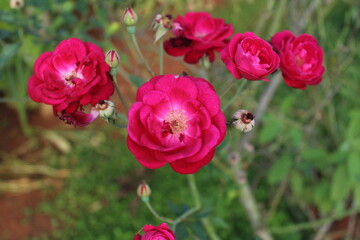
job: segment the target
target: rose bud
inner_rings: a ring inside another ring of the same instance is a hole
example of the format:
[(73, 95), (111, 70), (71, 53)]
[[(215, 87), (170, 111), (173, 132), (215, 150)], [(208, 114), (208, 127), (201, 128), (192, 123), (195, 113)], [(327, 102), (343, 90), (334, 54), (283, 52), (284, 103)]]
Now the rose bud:
[(101, 100), (95, 107), (99, 112), (99, 116), (105, 120), (107, 121), (115, 118), (115, 107), (113, 102), (111, 101), (105, 100)]
[(120, 58), (117, 52), (115, 51), (117, 50), (111, 50), (107, 52), (105, 56), (105, 59), (106, 63), (110, 66), (108, 67), (114, 68), (118, 67), (120, 62)]
[(136, 24), (138, 20), (138, 17), (134, 10), (131, 8), (127, 8), (124, 12), (122, 18), (123, 23), (127, 26), (132, 26)]
[(254, 115), (246, 110), (238, 110), (233, 114), (231, 123), (233, 127), (234, 127), (239, 130), (244, 132), (248, 132), (252, 130), (255, 126), (255, 124)]
[(148, 201), (149, 197), (151, 194), (151, 190), (149, 186), (145, 183), (146, 182), (142, 183), (138, 186), (137, 191), (138, 196), (142, 198), (143, 201)]

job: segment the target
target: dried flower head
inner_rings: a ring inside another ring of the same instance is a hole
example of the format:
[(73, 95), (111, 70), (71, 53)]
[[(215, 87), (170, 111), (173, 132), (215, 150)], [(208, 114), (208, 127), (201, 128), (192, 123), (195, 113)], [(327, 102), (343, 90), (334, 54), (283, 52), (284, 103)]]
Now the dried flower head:
[(231, 124), (233, 127), (239, 130), (244, 132), (248, 132), (252, 130), (255, 126), (255, 124), (254, 115), (246, 110), (238, 110), (233, 114)]

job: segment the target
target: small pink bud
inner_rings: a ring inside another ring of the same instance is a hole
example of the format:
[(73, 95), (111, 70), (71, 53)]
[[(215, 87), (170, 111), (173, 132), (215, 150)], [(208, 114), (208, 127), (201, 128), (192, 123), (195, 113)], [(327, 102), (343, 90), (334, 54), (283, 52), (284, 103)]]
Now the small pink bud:
[(149, 197), (151, 193), (151, 190), (149, 186), (144, 182), (145, 183), (142, 183), (138, 186), (137, 191), (138, 196), (142, 198), (143, 201), (148, 201)]
[(117, 52), (115, 51), (117, 50), (111, 50), (107, 52), (105, 56), (105, 59), (106, 63), (110, 66), (108, 67), (114, 68), (118, 66), (119, 66), (120, 60), (120, 58)]
[(248, 132), (252, 130), (255, 126), (255, 124), (254, 115), (246, 110), (238, 110), (233, 114), (231, 123), (233, 127), (234, 127), (239, 130), (244, 132)]
[(122, 18), (123, 23), (127, 26), (132, 26), (136, 24), (138, 20), (138, 17), (134, 10), (131, 8), (127, 8), (124, 12)]

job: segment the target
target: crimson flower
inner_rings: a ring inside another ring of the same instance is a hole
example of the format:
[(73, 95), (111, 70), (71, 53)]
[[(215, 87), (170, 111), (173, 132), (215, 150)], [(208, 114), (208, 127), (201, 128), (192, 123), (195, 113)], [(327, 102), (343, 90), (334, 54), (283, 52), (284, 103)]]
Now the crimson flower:
[(143, 227), (144, 235), (136, 234), (133, 239), (134, 240), (175, 240), (176, 238), (174, 232), (168, 227), (166, 223), (163, 223), (158, 226), (146, 225)]
[(75, 38), (71, 38), (61, 42), (52, 52), (45, 52), (39, 56), (34, 65), (34, 73), (30, 78), (28, 82), (28, 93), (32, 100), (36, 102), (48, 104), (53, 106), (54, 114), (67, 123), (77, 126), (84, 126), (88, 124), (98, 116), (99, 112), (93, 109), (90, 114), (86, 114), (83, 107), (89, 104), (94, 106), (102, 100), (107, 100), (114, 93), (114, 87), (111, 75), (109, 73), (110, 67), (106, 64), (104, 54), (100, 48), (94, 44), (89, 42), (84, 42)]
[(221, 53), (221, 59), (225, 64), (227, 68), (232, 74), (236, 79), (244, 78), (248, 80), (269, 80), (265, 77), (275, 71), (279, 66), (280, 61), (279, 57), (277, 53), (273, 51), (272, 46), (266, 41), (257, 36), (251, 32), (245, 32), (244, 34), (238, 33), (232, 38), (226, 48), (223, 49)]
[(233, 26), (230, 24), (226, 24), (223, 19), (213, 18), (209, 13), (203, 12), (189, 12), (183, 16), (178, 16), (174, 21), (174, 27), (172, 30), (176, 37), (168, 40), (164, 42), (164, 48), (167, 53), (172, 56), (185, 56), (184, 61), (191, 64), (197, 63), (202, 57), (207, 56), (212, 63), (215, 58), (214, 51), (220, 52), (226, 45), (227, 41), (226, 39), (232, 35), (233, 31)]
[(220, 144), (226, 133), (226, 121), (224, 115), (220, 109), (220, 101), (212, 85), (207, 81), (201, 78), (196, 78), (189, 76), (162, 75), (154, 77), (148, 82), (142, 85), (138, 90), (135, 103), (131, 106), (129, 113), (129, 118), (127, 143), (130, 150), (134, 155), (137, 161), (145, 167), (153, 169), (162, 167), (169, 162), (174, 171), (183, 174), (191, 174), (196, 172), (202, 167), (208, 164), (214, 155), (216, 146)]
[(312, 35), (306, 34), (302, 34), (296, 37), (291, 31), (285, 30), (275, 34), (272, 39), (272, 43), (279, 53), (280, 57), (280, 68), (286, 84), (291, 87), (304, 90), (307, 85), (318, 85), (322, 80), (322, 76), (325, 70), (323, 64), (323, 57), (324, 53), (322, 49), (318, 44), (316, 39)]

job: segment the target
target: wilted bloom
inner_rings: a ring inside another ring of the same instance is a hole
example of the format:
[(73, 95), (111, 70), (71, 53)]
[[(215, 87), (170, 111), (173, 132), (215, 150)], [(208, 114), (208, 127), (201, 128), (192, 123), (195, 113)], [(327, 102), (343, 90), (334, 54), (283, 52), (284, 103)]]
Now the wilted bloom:
[(138, 17), (135, 11), (131, 8), (126, 8), (126, 9), (123, 14), (122, 19), (123, 23), (127, 26), (132, 26), (136, 24), (138, 20)]
[(279, 66), (280, 60), (278, 54), (274, 52), (272, 46), (266, 41), (257, 36), (251, 32), (245, 32), (244, 34), (238, 33), (234, 35), (230, 42), (227, 46), (221, 53), (221, 59), (225, 64), (227, 68), (236, 79), (244, 78), (248, 80), (269, 80), (265, 77), (275, 71)]
[(96, 104), (95, 108), (99, 111), (99, 116), (104, 119), (107, 120), (116, 118), (115, 117), (115, 106), (113, 102), (111, 101), (103, 100)]
[(137, 191), (137, 193), (139, 197), (140, 197), (144, 200), (147, 200), (151, 193), (151, 190), (147, 183), (142, 183), (138, 186)]
[(155, 32), (155, 42), (159, 40), (162, 37), (168, 32), (168, 30), (172, 29), (173, 26), (172, 21), (172, 16), (169, 14), (164, 15), (158, 14), (155, 17), (155, 18), (152, 25), (153, 29)]
[(143, 228), (144, 234), (141, 236), (140, 234), (136, 234), (133, 239), (134, 240), (175, 240), (176, 238), (174, 232), (168, 227), (166, 223), (163, 223), (158, 226), (146, 225)]
[(96, 109), (92, 109), (89, 115), (85, 113), (84, 106), (89, 105), (94, 106), (102, 100), (108, 100), (114, 91), (114, 86), (111, 75), (109, 73), (110, 67), (106, 64), (104, 54), (100, 48), (94, 44), (89, 42), (83, 42), (75, 37), (61, 42), (53, 52), (45, 52), (39, 56), (34, 65), (34, 73), (28, 81), (28, 93), (33, 101), (52, 105), (54, 114), (67, 123), (76, 126), (85, 126), (95, 119), (99, 113)]
[(203, 79), (186, 76), (163, 75), (154, 77), (148, 82), (144, 83), (138, 90), (135, 103), (131, 107), (129, 111), (129, 118), (127, 143), (130, 150), (138, 161), (145, 167), (153, 169), (161, 167), (169, 163), (173, 170), (182, 174), (191, 174), (196, 172), (211, 161), (215, 152), (215, 148), (221, 143), (226, 133), (226, 121), (224, 115), (220, 109), (220, 100), (211, 84)]
[(286, 84), (291, 87), (304, 90), (307, 85), (318, 85), (322, 80), (322, 76), (325, 70), (323, 64), (323, 57), (324, 53), (322, 49), (318, 44), (316, 39), (312, 36), (308, 34), (302, 34), (296, 37), (292, 32), (285, 30), (274, 35), (272, 39), (272, 43), (279, 53), (280, 57), (280, 68)]
[(238, 110), (233, 114), (231, 123), (233, 127), (239, 130), (244, 132), (248, 132), (252, 130), (255, 126), (255, 124), (254, 115), (246, 110)]
[(120, 62), (120, 58), (117, 52), (115, 51), (117, 50), (111, 50), (107, 52), (105, 56), (105, 59), (106, 63), (110, 66), (108, 67), (114, 68), (118, 67)]
[(215, 57), (214, 51), (220, 52), (227, 44), (227, 38), (231, 36), (233, 32), (233, 26), (230, 24), (226, 24), (224, 20), (219, 18), (213, 18), (209, 13), (203, 12), (189, 12), (183, 16), (178, 16), (174, 21), (172, 31), (175, 37), (164, 42), (164, 48), (167, 53), (172, 56), (184, 56), (184, 61), (191, 64), (195, 64), (203, 57), (208, 57), (211, 63), (214, 61)]

